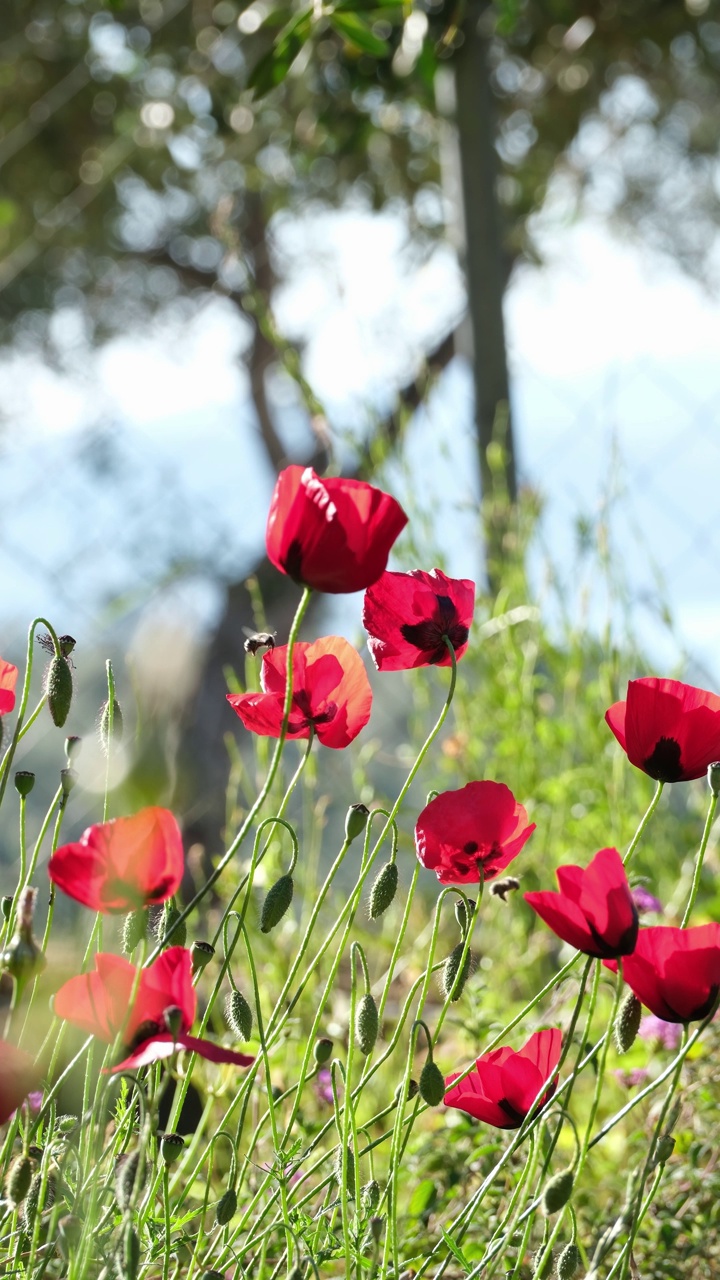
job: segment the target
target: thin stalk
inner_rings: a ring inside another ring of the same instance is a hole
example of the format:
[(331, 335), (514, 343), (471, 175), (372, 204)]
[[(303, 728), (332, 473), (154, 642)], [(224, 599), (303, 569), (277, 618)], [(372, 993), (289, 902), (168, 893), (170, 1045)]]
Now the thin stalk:
[(696, 899), (700, 884), (704, 859), (715, 816), (719, 796), (712, 792), (700, 845), (695, 862), (693, 878), (689, 898), (681, 923), (682, 928), (686, 927), (692, 912)]

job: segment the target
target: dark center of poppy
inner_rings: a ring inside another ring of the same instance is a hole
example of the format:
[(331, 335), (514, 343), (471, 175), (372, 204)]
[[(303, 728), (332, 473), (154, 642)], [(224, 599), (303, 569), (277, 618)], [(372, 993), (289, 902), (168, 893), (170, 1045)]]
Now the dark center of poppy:
[(667, 737), (661, 737), (656, 743), (652, 753), (644, 761), (642, 767), (647, 774), (656, 780), (666, 783), (671, 783), (681, 780), (683, 773), (681, 762), (681, 748), (679, 743), (674, 739)]
[(599, 958), (604, 959), (616, 958), (620, 956), (632, 954), (636, 944), (639, 922), (637, 911), (633, 906), (633, 918), (632, 922), (619, 938), (613, 943), (602, 937), (595, 926), (590, 920), (585, 920), (594, 941), (596, 949), (594, 954)]
[(290, 543), (282, 561), (283, 567), (288, 576), (298, 583), (302, 584), (302, 547), (299, 539), (293, 539)]
[(329, 723), (335, 718), (338, 709), (336, 702), (327, 702), (323, 711), (314, 715), (313, 713), (309, 694), (306, 690), (302, 689), (293, 695), (293, 707), (301, 713), (301, 719), (289, 719), (288, 730), (293, 733), (298, 732), (305, 728)]
[(165, 1034), (166, 1029), (162, 1023), (149, 1019), (142, 1022), (138, 1027), (131, 1041), (127, 1047), (133, 1053), (137, 1048), (148, 1040), (158, 1035)]
[(469, 841), (463, 846), (463, 850), (467, 855), (472, 855), (478, 852), (479, 846), (476, 841)]
[(526, 1113), (521, 1112), (516, 1108), (506, 1099), (502, 1097), (497, 1104), (512, 1122), (512, 1127), (517, 1128), (523, 1123)]
[(436, 594), (437, 609), (434, 617), (426, 619), (419, 623), (401, 625), (400, 631), (404, 639), (426, 655), (429, 664), (439, 663), (448, 652), (444, 637), (450, 641), (454, 650), (460, 649), (467, 641), (469, 632), (467, 626), (459, 622), (456, 608), (450, 597)]
[(712, 1013), (717, 1003), (720, 992), (720, 985), (716, 984), (711, 987), (707, 999), (700, 1005), (690, 1011), (679, 1012), (674, 1010), (668, 1003), (667, 1009), (673, 1016), (673, 1020), (684, 1023), (691, 1021), (698, 1021), (703, 1019)]

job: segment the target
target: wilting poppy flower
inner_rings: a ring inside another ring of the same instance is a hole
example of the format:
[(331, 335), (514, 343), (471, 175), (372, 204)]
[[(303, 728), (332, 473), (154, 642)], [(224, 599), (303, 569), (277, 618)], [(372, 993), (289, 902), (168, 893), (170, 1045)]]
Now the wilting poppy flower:
[(441, 884), (475, 884), (489, 880), (501, 872), (518, 854), (535, 829), (535, 823), (529, 823), (527, 812), (506, 785), (490, 781), (474, 781), (458, 790), (443, 792), (433, 799), (421, 812), (415, 828), (416, 855), (423, 866), (435, 872)]
[(604, 718), (632, 764), (656, 780), (666, 783), (691, 780), (705, 775), (709, 765), (720, 758), (720, 696), (671, 679), (643, 678), (628, 682), (627, 700), (612, 704)]
[(0, 658), (0, 715), (8, 714), (14, 710), (16, 698), (15, 690), (18, 674), (18, 668), (12, 664)]
[(99, 912), (127, 912), (163, 902), (178, 891), (183, 876), (184, 860), (181, 832), (171, 811), (157, 807), (148, 807), (131, 817), (119, 818), (89, 827), (76, 842), (62, 846), (51, 857), (48, 868), (50, 879), (68, 896)]
[(585, 870), (575, 865), (562, 866), (556, 872), (560, 893), (549, 891), (525, 893), (525, 899), (557, 936), (578, 950), (593, 957), (606, 958), (629, 955), (634, 949), (638, 933), (638, 912), (630, 890), (620, 854), (613, 847), (598, 851)]
[[(543, 1106), (555, 1092), (557, 1076), (550, 1084), (542, 1099), (538, 1102), (538, 1095), (544, 1083), (551, 1078), (559, 1062), (562, 1045), (562, 1032), (557, 1029), (546, 1029), (534, 1033), (520, 1051), (516, 1052), (506, 1046), (489, 1051), (476, 1060), (475, 1072), (471, 1072), (445, 1093), (444, 1104), (464, 1111), (481, 1121), (502, 1129), (514, 1129), (520, 1126), (534, 1105)], [(448, 1077), (446, 1084), (452, 1084), (459, 1072)]]
[(365, 593), (362, 622), (369, 635), (368, 646), (378, 670), (403, 670), (429, 665), (450, 665), (451, 660), (445, 637), (450, 641), (457, 660), (465, 653), (474, 610), (475, 585), (472, 581), (447, 578), (439, 569), (428, 572), (416, 570), (405, 573), (386, 572)]
[[(684, 928), (660, 926), (640, 930), (633, 955), (623, 958), (622, 965), (624, 979), (643, 1005), (665, 1022), (682, 1023), (704, 1019), (713, 1009), (720, 993), (720, 924), (712, 923), (706, 925)], [(610, 969), (617, 970), (617, 961), (607, 960), (603, 963)]]
[[(345, 748), (368, 722), (371, 710), (372, 693), (362, 658), (344, 638), (332, 636), (311, 643), (297, 642), (293, 650), (293, 693), (287, 738), (307, 739), (312, 729), (325, 747)], [(287, 665), (287, 646), (281, 646), (263, 655), (261, 674), (262, 692), (226, 696), (229, 702), (247, 729), (264, 736), (279, 737), (283, 720)]]
[(364, 482), (339, 477), (320, 479), (311, 467), (291, 466), (280, 472), (271, 502), (266, 531), (266, 546), (269, 559), (281, 571), (299, 583), (327, 593), (342, 593), (363, 590), (376, 581), (385, 569), (390, 549), (407, 522), (407, 515), (393, 497)]
[(34, 1088), (39, 1084), (40, 1076), (33, 1059), (30, 1055), (5, 1040), (0, 1040), (0, 1124), (5, 1123)]
[[(109, 1070), (113, 1072), (138, 1068), (171, 1056), (178, 1048), (190, 1050), (211, 1061), (247, 1067), (254, 1061), (253, 1057), (222, 1048), (209, 1041), (187, 1034), (196, 1016), (196, 996), (192, 981), (191, 953), (187, 948), (175, 946), (161, 953), (153, 963), (142, 969), (134, 1000), (130, 1003), (137, 972), (136, 967), (122, 957), (104, 953), (95, 955), (95, 972), (72, 978), (62, 986), (55, 996), (55, 1014), (111, 1045), (120, 1032), (127, 1057)], [(180, 1028), (174, 1035), (166, 1028), (176, 1016)]]

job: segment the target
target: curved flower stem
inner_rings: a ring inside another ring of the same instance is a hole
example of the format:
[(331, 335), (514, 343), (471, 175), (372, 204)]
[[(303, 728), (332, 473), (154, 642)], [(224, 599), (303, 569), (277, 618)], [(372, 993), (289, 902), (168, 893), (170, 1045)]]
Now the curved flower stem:
[[(594, 1093), (584, 1137), (577, 1164), (575, 1176), (577, 1181), (582, 1173), (588, 1154), (592, 1130), (597, 1114), (604, 1082), (604, 1076), (611, 1036), (622, 998), (623, 987), (622, 958), (618, 958), (617, 980), (612, 1008), (598, 1063)], [(599, 977), (602, 962), (598, 960), (595, 974)]]
[(629, 845), (623, 861), (624, 866), (628, 864), (658, 804), (664, 788), (664, 782), (658, 781), (651, 801)]
[(699, 888), (704, 858), (708, 844), (714, 820), (718, 802), (718, 796), (712, 792), (700, 845), (695, 862), (693, 878), (689, 898), (681, 923), (682, 928), (686, 928), (694, 906)]
[[(240, 847), (270, 792), (278, 770), (286, 738), (293, 694), (293, 651), (303, 618), (311, 597), (311, 589), (306, 587), (297, 608), (290, 631), (287, 648), (286, 685), (282, 727), (270, 764), (264, 784), (241, 826), (235, 838), (204, 884), (172, 924), (173, 931), (191, 915), (217, 881)], [(144, 962), (146, 966), (153, 962), (160, 953), (168, 939), (162, 938)]]
[[(0, 803), (2, 803), (11, 764), (19, 741), (24, 732), (23, 725), (29, 697), (34, 655), (33, 644), (36, 629), (41, 625), (46, 628), (52, 638), (56, 655), (61, 653), (58, 637), (50, 623), (44, 617), (36, 617), (29, 625), (25, 674), (16, 724), (10, 743), (0, 763)], [(29, 723), (34, 721), (45, 702), (45, 695), (34, 712)]]

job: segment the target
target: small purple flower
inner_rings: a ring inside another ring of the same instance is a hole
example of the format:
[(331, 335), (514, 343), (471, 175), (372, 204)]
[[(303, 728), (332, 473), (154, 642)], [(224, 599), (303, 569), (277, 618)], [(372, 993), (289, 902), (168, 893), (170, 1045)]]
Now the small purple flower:
[(636, 1068), (629, 1071), (618, 1069), (614, 1071), (614, 1075), (618, 1080), (620, 1084), (627, 1088), (638, 1087), (646, 1083), (649, 1077), (649, 1072), (643, 1068)]
[(642, 1038), (653, 1041), (661, 1047), (672, 1050), (679, 1046), (682, 1034), (682, 1028), (680, 1024), (666, 1021), (653, 1014), (649, 1014), (642, 1019), (639, 1029), (639, 1034)]
[(643, 914), (651, 912), (659, 914), (663, 914), (664, 910), (663, 904), (642, 884), (638, 884), (632, 890), (632, 897), (639, 914)]
[(329, 1105), (333, 1105), (333, 1096), (331, 1072), (328, 1068), (323, 1067), (319, 1069), (315, 1078), (315, 1091), (319, 1100)]

